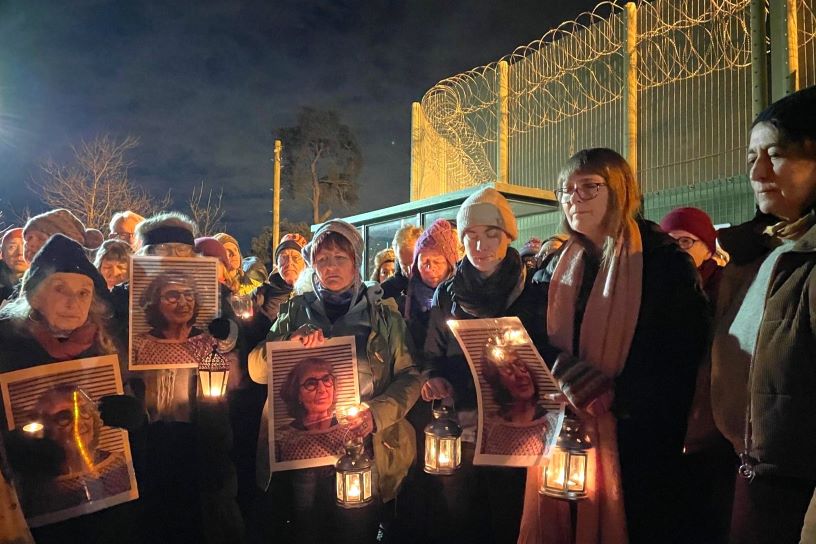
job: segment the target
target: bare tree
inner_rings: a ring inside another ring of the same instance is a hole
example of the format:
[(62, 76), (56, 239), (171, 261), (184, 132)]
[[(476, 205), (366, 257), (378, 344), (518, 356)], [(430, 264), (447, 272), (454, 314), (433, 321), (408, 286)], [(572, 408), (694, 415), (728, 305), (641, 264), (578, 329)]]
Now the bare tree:
[(127, 173), (132, 164), (124, 155), (138, 146), (138, 139), (129, 136), (120, 142), (108, 135), (102, 135), (89, 142), (83, 141), (79, 146), (72, 146), (73, 160), (67, 164), (58, 163), (50, 159), (41, 164), (41, 175), (28, 183), (29, 187), (46, 205), (56, 208), (65, 208), (74, 213), (87, 227), (104, 228), (115, 211), (130, 210), (146, 216), (168, 208), (171, 203), (170, 191), (161, 199), (157, 200), (146, 190), (131, 183)]
[(205, 186), (203, 180), (198, 187), (194, 187), (188, 203), (191, 217), (197, 225), (200, 236), (210, 236), (224, 229), (223, 218), (226, 212), (222, 208), (223, 186), (215, 196), (212, 189), (210, 187), (204, 200)]

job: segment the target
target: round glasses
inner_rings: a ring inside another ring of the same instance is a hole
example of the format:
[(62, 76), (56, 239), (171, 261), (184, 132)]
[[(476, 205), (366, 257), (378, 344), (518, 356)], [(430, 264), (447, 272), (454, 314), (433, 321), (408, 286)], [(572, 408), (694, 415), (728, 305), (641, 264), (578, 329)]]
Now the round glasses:
[(687, 250), (693, 247), (696, 243), (700, 241), (700, 240), (688, 237), (680, 237), (675, 239), (680, 248), (684, 250)]
[(183, 297), (186, 302), (191, 303), (195, 300), (195, 293), (191, 290), (180, 291), (178, 290), (170, 290), (160, 296), (164, 301), (172, 304), (176, 303)]
[(325, 388), (334, 387), (335, 377), (331, 374), (326, 374), (319, 378), (314, 378), (314, 377), (306, 379), (302, 384), (301, 382), (301, 387), (307, 391), (312, 392), (316, 390), (319, 383), (322, 383)]
[(569, 203), (573, 194), (577, 193), (582, 201), (586, 201), (594, 199), (599, 193), (600, 187), (607, 185), (604, 183), (583, 183), (572, 188), (560, 188), (555, 190), (554, 192), (558, 200), (562, 203)]

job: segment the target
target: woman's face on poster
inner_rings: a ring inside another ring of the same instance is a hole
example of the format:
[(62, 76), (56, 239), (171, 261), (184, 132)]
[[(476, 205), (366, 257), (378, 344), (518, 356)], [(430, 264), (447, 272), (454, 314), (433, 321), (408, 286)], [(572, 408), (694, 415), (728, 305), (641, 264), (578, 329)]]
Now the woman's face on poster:
[(525, 363), (521, 359), (517, 357), (498, 367), (500, 381), (510, 394), (514, 400), (530, 400), (535, 393), (534, 383), (531, 375)]
[(94, 451), (96, 442), (94, 412), (97, 408), (81, 394), (75, 393), (72, 395), (68, 394), (52, 403), (44, 411), (45, 420), (44, 424), (47, 436), (58, 443), (69, 451), (88, 454)]
[(311, 368), (304, 373), (300, 383), (299, 399), (307, 415), (314, 415), (323, 414), (327, 412), (331, 409), (335, 402), (336, 391), (335, 386), (335, 377), (330, 373), (323, 369), (317, 368)]
[(162, 287), (159, 293), (160, 304), (159, 306), (160, 312), (169, 325), (186, 325), (192, 320), (195, 310), (195, 294), (192, 286), (185, 283), (178, 283), (172, 282)]
[(40, 313), (50, 328), (57, 331), (73, 331), (86, 323), (94, 294), (94, 287), (93, 282), (87, 275), (62, 272), (57, 272), (48, 277), (35, 292), (30, 302), (32, 307)]

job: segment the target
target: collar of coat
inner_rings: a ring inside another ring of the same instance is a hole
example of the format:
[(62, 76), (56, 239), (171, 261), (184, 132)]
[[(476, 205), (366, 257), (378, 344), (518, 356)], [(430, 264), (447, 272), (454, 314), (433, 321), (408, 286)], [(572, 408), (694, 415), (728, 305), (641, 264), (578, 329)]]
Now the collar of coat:
[[(718, 231), (718, 238), (722, 247), (729, 253), (732, 262), (739, 265), (751, 262), (781, 245), (781, 240), (765, 233), (768, 227), (779, 222), (777, 217), (757, 211), (753, 219), (745, 223)], [(816, 225), (814, 225), (800, 238), (796, 242), (791, 251), (796, 252), (811, 252), (816, 251)], [(811, 215), (816, 215), (816, 207), (810, 209), (807, 213)]]

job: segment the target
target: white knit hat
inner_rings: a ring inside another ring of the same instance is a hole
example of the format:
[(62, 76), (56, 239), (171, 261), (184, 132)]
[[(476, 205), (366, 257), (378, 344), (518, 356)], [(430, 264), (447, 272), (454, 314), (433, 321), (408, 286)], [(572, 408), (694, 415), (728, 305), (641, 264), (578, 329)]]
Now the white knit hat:
[(497, 227), (505, 231), (512, 241), (516, 240), (518, 236), (518, 229), (515, 217), (507, 199), (501, 193), (490, 187), (486, 187), (469, 196), (462, 204), (457, 214), (457, 226), (459, 238), (463, 240), (464, 232), (470, 226), (488, 226)]

